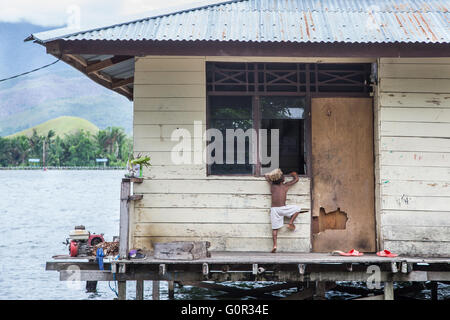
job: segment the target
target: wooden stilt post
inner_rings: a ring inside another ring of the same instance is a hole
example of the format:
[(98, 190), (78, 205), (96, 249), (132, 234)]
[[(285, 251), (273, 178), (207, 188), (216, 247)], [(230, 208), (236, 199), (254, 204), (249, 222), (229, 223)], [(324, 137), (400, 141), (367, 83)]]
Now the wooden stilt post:
[(129, 199), (131, 187), (131, 179), (122, 179), (121, 187), (120, 208), (120, 225), (119, 236), (120, 240), (119, 249), (119, 254), (121, 259), (127, 259), (128, 249), (129, 227)]
[(325, 300), (326, 284), (326, 282), (322, 281), (316, 281), (315, 285), (315, 289), (314, 300)]
[[(128, 241), (129, 219), (129, 203), (128, 199), (130, 194), (130, 189), (131, 185), (130, 183), (130, 179), (122, 179), (121, 187), (120, 208), (120, 222), (119, 239), (120, 237), (119, 252), (120, 258), (125, 259), (127, 258), (128, 250)], [(126, 300), (126, 281), (118, 281), (118, 300)]]
[(118, 299), (121, 300), (126, 300), (126, 281), (118, 281)]
[(137, 280), (136, 283), (136, 300), (144, 300), (144, 280)]
[(152, 281), (152, 299), (155, 300), (160, 300), (160, 281)]
[(168, 296), (169, 300), (173, 300), (174, 298), (174, 281), (168, 281)]
[(434, 281), (432, 281), (431, 284), (431, 300), (435, 301), (438, 300), (438, 282)]
[(394, 291), (393, 282), (391, 281), (387, 281), (389, 282), (385, 282), (384, 287), (384, 300), (394, 300)]

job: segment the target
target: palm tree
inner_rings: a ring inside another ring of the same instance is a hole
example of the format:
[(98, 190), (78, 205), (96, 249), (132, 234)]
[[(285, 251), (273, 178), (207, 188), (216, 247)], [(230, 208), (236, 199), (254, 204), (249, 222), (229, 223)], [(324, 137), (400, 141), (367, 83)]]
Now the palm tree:
[(33, 156), (39, 157), (40, 154), (41, 156), (42, 148), (43, 137), (38, 135), (37, 132), (38, 131), (34, 128), (32, 131), (32, 134), (28, 139), (31, 151)]
[(126, 137), (124, 131), (123, 133), (123, 129), (116, 127), (112, 127), (110, 130), (110, 154), (114, 154), (117, 158), (118, 155), (120, 146), (125, 138)]
[(125, 141), (126, 135), (122, 128), (114, 127), (108, 127), (107, 129), (99, 131), (96, 137), (99, 145), (104, 150), (101, 150), (117, 157), (119, 153), (120, 146)]
[(100, 155), (103, 156), (108, 152), (110, 142), (109, 137), (109, 136), (106, 131), (107, 130), (99, 130), (96, 136), (97, 143), (100, 149), (99, 152)]
[(23, 136), (17, 136), (19, 137), (12, 138), (10, 142), (10, 151), (9, 151), (11, 162), (15, 165), (20, 165), (25, 163), (25, 159), (29, 156), (31, 149), (30, 145), (29, 140), (27, 137)]
[(46, 164), (46, 162), (48, 151), (52, 142), (54, 141), (52, 139), (55, 135), (55, 131), (53, 130), (49, 130), (47, 134), (48, 135), (40, 138), (42, 139), (44, 144), (43, 153), (43, 166), (47, 165)]
[(51, 139), (54, 137), (55, 137), (56, 134), (54, 130), (49, 130), (47, 135), (46, 140), (49, 143), (51, 143)]

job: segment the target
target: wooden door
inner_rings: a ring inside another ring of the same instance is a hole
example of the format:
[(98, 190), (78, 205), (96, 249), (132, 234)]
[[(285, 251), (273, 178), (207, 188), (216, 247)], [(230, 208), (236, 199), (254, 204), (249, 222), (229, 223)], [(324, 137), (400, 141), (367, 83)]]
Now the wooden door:
[(374, 252), (376, 248), (375, 240), (374, 185), (373, 126), (372, 98), (313, 98), (311, 109), (312, 147), (312, 248), (314, 252), (330, 252), (334, 250), (346, 251), (354, 249), (364, 252)]

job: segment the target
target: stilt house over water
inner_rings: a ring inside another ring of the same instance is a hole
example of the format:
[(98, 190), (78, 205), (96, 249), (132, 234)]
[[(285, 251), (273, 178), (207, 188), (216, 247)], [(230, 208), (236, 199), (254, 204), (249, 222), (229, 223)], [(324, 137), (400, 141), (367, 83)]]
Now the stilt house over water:
[[(79, 70), (92, 80), (132, 100), (134, 117), (134, 153), (150, 154), (152, 166), (144, 171), (144, 182), (134, 185), (134, 193), (144, 197), (134, 197), (129, 204), (129, 220), (125, 226), (130, 248), (151, 249), (154, 243), (181, 240), (209, 240), (213, 251), (270, 251), (272, 244), (269, 211), (270, 190), (263, 176), (269, 167), (260, 156), (255, 163), (207, 164), (202, 161), (207, 143), (203, 136), (205, 128), (225, 129), (279, 129), (279, 165), (285, 173), (297, 170), (301, 179), (289, 192), (287, 202), (310, 210), (298, 218), (296, 231), (281, 229), (279, 236), (279, 252), (325, 252), (354, 249), (365, 252), (387, 249), (400, 254), (428, 256), (450, 256), (450, 36), (448, 2), (443, 0), (361, 0), (349, 1), (327, 0), (243, 0), (239, 1), (212, 1), (156, 14), (142, 19), (85, 31), (53, 30), (32, 35), (28, 38), (46, 47), (47, 52)], [(174, 161), (174, 149), (181, 141), (172, 141), (171, 136), (187, 132), (190, 136), (183, 141), (191, 147), (183, 161)]]

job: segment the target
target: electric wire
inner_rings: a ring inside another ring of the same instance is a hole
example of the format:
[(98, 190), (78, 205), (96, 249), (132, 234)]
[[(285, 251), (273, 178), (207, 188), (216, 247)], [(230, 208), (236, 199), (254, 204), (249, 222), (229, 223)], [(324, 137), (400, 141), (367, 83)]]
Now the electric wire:
[(18, 78), (25, 75), (38, 71), (51, 66), (55, 64), (61, 60), (59, 59), (57, 59), (57, 60), (51, 63), (35, 69), (19, 74), (7, 78), (1, 79), (0, 78), (0, 82), (2, 82), (13, 79)]

